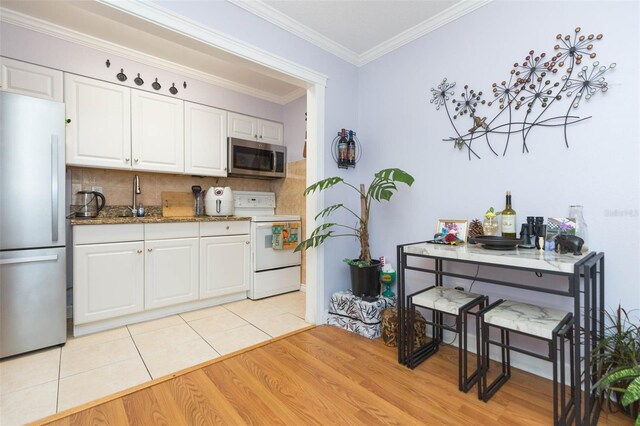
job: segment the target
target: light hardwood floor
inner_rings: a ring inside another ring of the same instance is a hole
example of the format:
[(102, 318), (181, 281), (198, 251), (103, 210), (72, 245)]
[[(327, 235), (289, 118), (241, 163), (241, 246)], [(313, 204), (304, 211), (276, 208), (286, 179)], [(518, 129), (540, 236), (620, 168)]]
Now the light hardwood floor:
[[(504, 425), (539, 425), (552, 424), (551, 397), (551, 381), (515, 369), (510, 381), (487, 404), (477, 400), (475, 389), (467, 395), (457, 390), (456, 348), (445, 346), (434, 356), (412, 371), (397, 363), (397, 349), (385, 347), (380, 339), (370, 340), (331, 326), (319, 326), (232, 356), (225, 357), (168, 379), (161, 379), (133, 392), (126, 392), (80, 411), (62, 413), (45, 420), (45, 424), (64, 425), (110, 424), (114, 425), (139, 424), (172, 425), (244, 424), (331, 425), (355, 424)], [(610, 415), (603, 413), (599, 424), (630, 425), (634, 422), (618, 414)]]

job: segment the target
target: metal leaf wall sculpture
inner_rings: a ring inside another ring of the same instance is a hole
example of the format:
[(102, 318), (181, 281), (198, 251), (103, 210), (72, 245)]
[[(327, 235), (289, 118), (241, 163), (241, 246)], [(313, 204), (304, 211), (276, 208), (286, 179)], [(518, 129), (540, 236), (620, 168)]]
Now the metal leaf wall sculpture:
[[(532, 49), (521, 63), (515, 62), (508, 78), (492, 85), (493, 100), (483, 100), (483, 92), (474, 90), (465, 85), (463, 91), (456, 97), (454, 90), (456, 83), (449, 83), (445, 77), (437, 87), (431, 89), (431, 102), (438, 110), (443, 107), (456, 134), (442, 140), (454, 144), (455, 148), (462, 150), (466, 147), (469, 160), (480, 157), (473, 147), (475, 141), (484, 140), (492, 153), (500, 156), (492, 144), (497, 137), (504, 141), (502, 156), (506, 155), (512, 135), (520, 134), (522, 142), (522, 153), (529, 152), (527, 141), (530, 131), (536, 127), (563, 127), (565, 144), (568, 148), (567, 126), (592, 118), (572, 115), (570, 110), (578, 108), (583, 97), (588, 100), (596, 94), (609, 90), (604, 74), (616, 67), (615, 63), (602, 67), (597, 60), (589, 65), (583, 63), (596, 57), (593, 44), (603, 38), (602, 34), (580, 35), (581, 28), (577, 27), (572, 35), (557, 34), (553, 56), (548, 58), (546, 53), (538, 53)], [(564, 115), (544, 117), (551, 105), (569, 99), (569, 105)], [(497, 106), (499, 110), (490, 120), (479, 111), (484, 105), (488, 107)], [(467, 120), (471, 122), (459, 128), (454, 120)], [(562, 68), (566, 73), (559, 77)]]

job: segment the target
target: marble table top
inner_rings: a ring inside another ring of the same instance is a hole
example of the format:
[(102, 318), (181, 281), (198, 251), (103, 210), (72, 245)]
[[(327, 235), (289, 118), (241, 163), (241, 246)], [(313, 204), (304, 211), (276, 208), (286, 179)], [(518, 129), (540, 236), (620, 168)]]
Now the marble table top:
[(572, 254), (560, 254), (553, 251), (540, 251), (536, 249), (490, 250), (478, 245), (468, 245), (455, 246), (440, 244), (418, 243), (404, 246), (404, 252), (408, 254), (414, 254), (456, 260), (476, 262), (487, 264), (500, 265), (536, 269), (542, 271), (551, 271), (563, 273), (573, 273), (575, 264), (584, 259), (587, 254), (576, 256)]

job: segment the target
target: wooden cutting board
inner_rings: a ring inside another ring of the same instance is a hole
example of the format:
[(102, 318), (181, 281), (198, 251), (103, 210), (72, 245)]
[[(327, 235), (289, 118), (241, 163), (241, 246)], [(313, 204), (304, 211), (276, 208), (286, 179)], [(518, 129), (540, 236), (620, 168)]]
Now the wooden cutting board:
[(194, 198), (192, 193), (188, 192), (161, 192), (162, 202), (162, 215), (165, 217), (177, 217), (194, 216)]

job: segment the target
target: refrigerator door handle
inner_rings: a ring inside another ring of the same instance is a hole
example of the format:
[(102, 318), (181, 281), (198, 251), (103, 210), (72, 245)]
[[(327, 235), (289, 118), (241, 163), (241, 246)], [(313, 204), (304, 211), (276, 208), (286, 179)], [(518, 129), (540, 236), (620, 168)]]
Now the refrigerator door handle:
[(45, 255), (43, 256), (36, 256), (19, 258), (5, 259), (0, 259), (0, 265), (14, 264), (27, 263), (39, 262), (48, 261), (58, 261), (58, 255)]
[(51, 204), (52, 212), (51, 221), (52, 241), (58, 241), (58, 202), (59, 198), (58, 165), (59, 156), (58, 143), (58, 139), (57, 135), (51, 135), (51, 180), (52, 184), (51, 189)]

